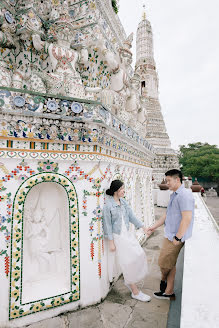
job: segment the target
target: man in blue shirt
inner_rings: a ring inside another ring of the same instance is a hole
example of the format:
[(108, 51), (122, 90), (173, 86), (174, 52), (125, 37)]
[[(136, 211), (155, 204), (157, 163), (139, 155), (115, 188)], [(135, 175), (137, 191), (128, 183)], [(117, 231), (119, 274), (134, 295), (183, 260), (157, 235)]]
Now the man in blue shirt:
[(173, 169), (166, 172), (166, 181), (169, 189), (173, 191), (167, 209), (166, 214), (161, 217), (153, 226), (147, 229), (147, 234), (149, 235), (162, 225), (165, 224), (164, 233), (164, 239), (158, 262), (161, 271), (162, 277), (160, 284), (160, 291), (154, 293), (154, 297), (161, 299), (175, 299), (174, 288), (174, 282), (176, 270), (176, 262), (180, 251), (184, 244), (185, 240), (191, 237), (194, 219), (194, 199), (191, 190), (185, 189), (182, 183), (182, 172), (176, 169)]

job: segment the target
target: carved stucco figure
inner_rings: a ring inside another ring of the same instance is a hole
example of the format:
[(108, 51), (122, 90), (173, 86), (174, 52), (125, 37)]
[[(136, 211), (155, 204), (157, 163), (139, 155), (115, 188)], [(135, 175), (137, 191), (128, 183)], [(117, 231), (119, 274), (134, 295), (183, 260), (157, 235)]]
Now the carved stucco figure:
[(126, 111), (130, 113), (130, 116), (129, 125), (135, 129), (140, 135), (145, 136), (146, 111), (145, 104), (141, 101), (140, 94), (140, 77), (136, 72), (131, 80), (131, 82), (130, 95), (127, 100), (126, 105)]
[(50, 266), (50, 255), (47, 250), (48, 240), (48, 227), (46, 224), (44, 213), (42, 209), (36, 208), (37, 209), (31, 208), (26, 210), (25, 221), (25, 227), (24, 232), (25, 230), (24, 239), (25, 239), (29, 255), (29, 265), (31, 265), (34, 270), (34, 275), (42, 273), (48, 271)]
[[(24, 215), (24, 244), (26, 251), (24, 255), (25, 266), (33, 268), (30, 270), (24, 280), (33, 279), (39, 275), (48, 275), (49, 272), (53, 272), (60, 261), (62, 262), (61, 255), (63, 253), (65, 236), (63, 236), (67, 233), (64, 229), (65, 224), (61, 224), (62, 220), (66, 220), (66, 210), (64, 204), (62, 209), (60, 198), (60, 193), (62, 193), (62, 189), (58, 185), (50, 183), (45, 183), (44, 185), (35, 187), (29, 195), (25, 206)], [(34, 270), (33, 276), (31, 278), (31, 273)]]
[(66, 274), (70, 269), (70, 263), (69, 259), (70, 255), (69, 238), (69, 217), (68, 198), (63, 186), (53, 182), (43, 182), (33, 187), (28, 194), (25, 200), (24, 208), (23, 243), (23, 259), (22, 280), (23, 284), (22, 289), (22, 301), (28, 302), (68, 292), (70, 284), (70, 275)]
[(68, 13), (64, 11), (64, 12), (56, 22), (50, 27), (50, 32), (55, 37), (56, 41), (52, 43), (42, 41), (39, 34), (33, 34), (32, 38), (35, 49), (49, 54), (50, 59), (53, 72), (47, 73), (41, 73), (41, 77), (45, 82), (47, 86), (47, 91), (52, 94), (57, 94), (61, 95), (81, 98), (85, 98), (85, 92), (80, 75), (75, 68), (77, 62), (86, 63), (88, 59), (88, 52), (86, 48), (82, 46), (76, 50), (71, 48), (71, 42), (74, 36), (74, 27), (70, 20)]
[(140, 78), (136, 73), (131, 80), (130, 87), (130, 94), (127, 100), (126, 105), (126, 110), (129, 112), (131, 112), (136, 115), (141, 107), (140, 100), (140, 95), (139, 91), (140, 85)]
[(138, 110), (137, 117), (138, 122), (142, 124), (146, 124), (147, 118), (147, 113), (145, 104), (141, 102), (141, 106)]
[[(133, 34), (131, 34), (124, 43), (124, 46), (115, 54), (110, 50), (106, 48), (104, 41), (103, 39), (98, 40), (98, 46), (101, 51), (103, 57), (111, 71), (110, 90), (112, 94), (112, 110), (115, 114), (119, 114), (119, 112), (125, 110), (126, 102), (127, 99), (130, 95), (130, 89), (129, 68), (132, 62), (132, 54), (130, 50), (133, 37)], [(105, 91), (108, 92), (108, 90)]]
[[(15, 39), (14, 37), (16, 28), (15, 27), (14, 20), (10, 13), (6, 11), (7, 10), (3, 8), (1, 9), (0, 10), (0, 47), (2, 47), (2, 51), (0, 51), (0, 82), (1, 86), (10, 87), (12, 78), (11, 72), (9, 67), (9, 63), (6, 61), (4, 57), (6, 48), (11, 49), (11, 48), (15, 48)], [(7, 18), (10, 22), (9, 24), (7, 20)]]
[(38, 14), (34, 8), (33, 10), (33, 1), (25, 2), (19, 1), (17, 2), (18, 14), (16, 20), (16, 35), (19, 39), (19, 41), (16, 45), (16, 50), (17, 60), (23, 62), (23, 64), (20, 68), (19, 65), (15, 65), (12, 78), (12, 87), (20, 89), (27, 88), (27, 89), (43, 93), (46, 93), (46, 88), (42, 80), (36, 73), (34, 65), (31, 63), (29, 67), (28, 66), (29, 63), (25, 62), (21, 54), (25, 57), (26, 48), (29, 49), (31, 48), (31, 41), (33, 33), (37, 33), (43, 36), (44, 32), (42, 25), (42, 22)]

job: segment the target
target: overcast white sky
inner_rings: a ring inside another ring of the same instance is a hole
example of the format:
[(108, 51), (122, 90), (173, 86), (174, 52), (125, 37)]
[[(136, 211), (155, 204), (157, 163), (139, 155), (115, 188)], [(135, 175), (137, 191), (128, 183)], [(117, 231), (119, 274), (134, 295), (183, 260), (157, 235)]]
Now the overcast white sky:
[[(154, 40), (154, 53), (159, 79), (160, 100), (162, 111), (167, 129), (173, 148), (177, 149), (179, 145), (195, 142), (206, 142), (219, 145), (219, 0), (185, 0), (181, 1), (173, 0), (119, 0), (119, 16), (128, 36), (132, 31), (136, 35), (137, 26), (141, 19), (143, 10), (143, 3), (145, 3), (147, 19), (151, 22)], [(133, 43), (133, 49), (135, 54), (135, 37)]]

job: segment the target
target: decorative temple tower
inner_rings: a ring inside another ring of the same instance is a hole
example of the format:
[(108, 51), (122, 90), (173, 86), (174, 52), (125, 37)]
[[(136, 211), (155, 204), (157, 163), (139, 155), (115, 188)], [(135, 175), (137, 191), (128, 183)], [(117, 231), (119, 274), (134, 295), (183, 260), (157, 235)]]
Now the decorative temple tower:
[(138, 26), (136, 38), (136, 59), (135, 72), (140, 76), (141, 84), (141, 98), (146, 104), (147, 115), (146, 132), (146, 138), (155, 148), (156, 156), (153, 163), (153, 174), (155, 185), (161, 182), (163, 175), (168, 169), (179, 167), (177, 156), (175, 152), (171, 147), (171, 143), (167, 133), (160, 105), (158, 91), (159, 81), (154, 58), (153, 45), (153, 36), (150, 22), (146, 18), (145, 9), (142, 18), (142, 19)]

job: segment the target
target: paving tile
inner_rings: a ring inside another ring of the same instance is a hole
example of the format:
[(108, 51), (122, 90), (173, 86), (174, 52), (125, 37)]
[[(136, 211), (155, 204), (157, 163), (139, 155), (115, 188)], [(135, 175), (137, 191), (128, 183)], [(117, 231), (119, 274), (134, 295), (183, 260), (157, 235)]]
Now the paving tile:
[(103, 328), (103, 323), (101, 319), (101, 315), (99, 309), (96, 307), (90, 307), (92, 308), (83, 309), (85, 310), (76, 311), (70, 314), (68, 314), (69, 328)]
[(127, 298), (128, 298), (130, 293), (128, 289), (124, 287), (124, 289), (122, 290), (117, 289), (117, 282), (114, 288), (113, 286), (113, 288), (107, 296), (105, 300), (108, 302), (116, 303), (119, 304), (123, 304), (125, 303)]
[(153, 313), (146, 311), (142, 311), (140, 312), (134, 312), (132, 315), (132, 317), (128, 324), (124, 327), (126, 328), (166, 328), (167, 316), (168, 315), (163, 314)]
[(103, 327), (108, 328), (123, 328), (128, 320), (132, 312), (132, 310), (130, 306), (113, 303), (105, 302), (99, 306), (101, 317), (103, 323)]

